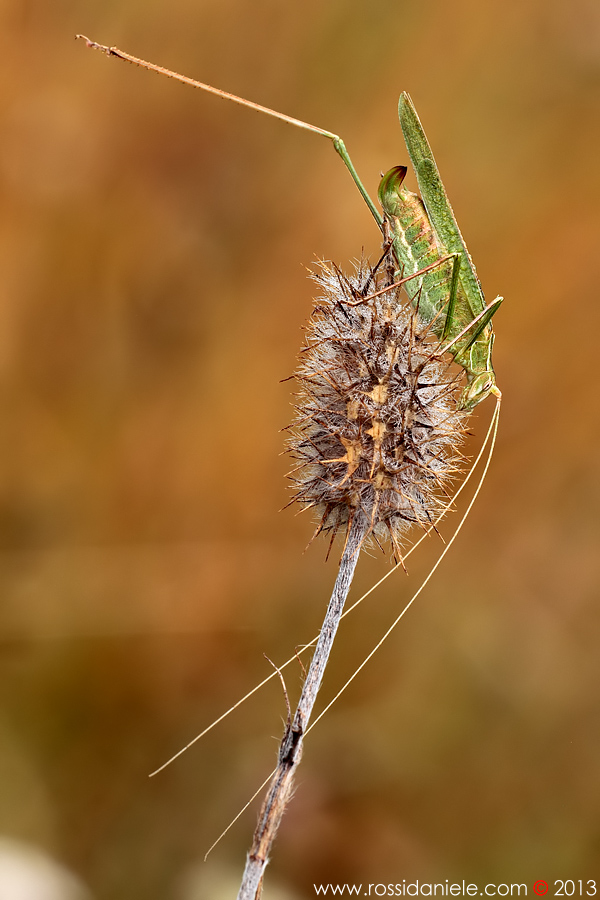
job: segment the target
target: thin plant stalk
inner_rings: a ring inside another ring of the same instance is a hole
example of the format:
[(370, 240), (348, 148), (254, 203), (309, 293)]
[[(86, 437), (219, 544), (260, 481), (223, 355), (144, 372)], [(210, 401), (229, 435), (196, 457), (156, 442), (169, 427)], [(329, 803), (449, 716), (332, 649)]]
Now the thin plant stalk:
[(293, 719), (287, 724), (279, 749), (278, 764), (260, 812), (246, 864), (237, 900), (258, 900), (261, 895), (263, 878), (271, 847), (292, 793), (294, 775), (301, 759), (304, 737), (315, 703), (353, 578), (360, 551), (367, 529), (366, 521), (362, 515), (356, 515), (350, 526), (331, 597)]

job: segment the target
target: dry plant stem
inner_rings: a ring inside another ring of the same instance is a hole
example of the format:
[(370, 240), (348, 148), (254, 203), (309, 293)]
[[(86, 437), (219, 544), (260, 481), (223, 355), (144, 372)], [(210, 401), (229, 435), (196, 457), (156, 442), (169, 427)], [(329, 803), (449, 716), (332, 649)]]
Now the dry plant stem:
[(324, 674), (335, 636), (354, 574), (362, 542), (368, 527), (364, 516), (359, 513), (354, 518), (350, 528), (332, 594), (293, 720), (286, 728), (279, 750), (277, 767), (261, 809), (238, 896), (238, 900), (260, 900), (263, 876), (268, 860), (269, 852), (291, 794), (294, 775), (301, 758), (304, 737)]

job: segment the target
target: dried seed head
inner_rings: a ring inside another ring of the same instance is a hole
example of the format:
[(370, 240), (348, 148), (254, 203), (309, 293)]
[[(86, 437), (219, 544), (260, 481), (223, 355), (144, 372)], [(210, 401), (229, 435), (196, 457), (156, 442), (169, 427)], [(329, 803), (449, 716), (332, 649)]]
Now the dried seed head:
[(393, 281), (393, 267), (380, 272), (361, 262), (349, 278), (331, 264), (322, 263), (315, 279), (322, 290), (306, 329), (306, 342), (295, 377), (300, 387), (288, 450), (298, 463), (289, 475), (294, 485), (296, 503), (317, 509), (320, 521), (317, 531), (336, 533), (361, 516), (365, 536), (370, 536), (378, 543), (390, 539), (396, 558), (400, 558), (400, 538), (412, 523), (430, 527), (448, 495), (446, 488), (458, 471), (459, 446), (464, 436), (464, 413), (456, 408), (460, 387), (441, 355), (436, 337), (400, 295), (400, 287), (384, 291)]

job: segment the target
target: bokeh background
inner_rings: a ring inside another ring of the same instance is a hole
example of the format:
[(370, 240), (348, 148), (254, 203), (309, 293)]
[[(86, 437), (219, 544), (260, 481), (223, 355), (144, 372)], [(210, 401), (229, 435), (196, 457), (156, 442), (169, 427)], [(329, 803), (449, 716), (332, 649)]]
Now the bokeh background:
[[(340, 262), (379, 250), (377, 229), (328, 142), (105, 57), (72, 40), (77, 31), (340, 133), (372, 194), (382, 171), (407, 160), (395, 110), (400, 90), (411, 91), (487, 295), (507, 298), (496, 320), (496, 367), (504, 398), (497, 452), (480, 499), (444, 565), (395, 634), (308, 739), (294, 801), (283, 823), (268, 874), (266, 900), (311, 898), (314, 883), (466, 880), (506, 882), (600, 877), (600, 694), (598, 341), (600, 8), (596, 0), (317, 1), (168, 0), (1, 0), (0, 5), (0, 386), (1, 694), (0, 725), (0, 832), (10, 847), (41, 851), (75, 875), (62, 895), (108, 900), (220, 900), (234, 895), (257, 812), (250, 808), (203, 864), (203, 854), (272, 768), (285, 711), (281, 688), (274, 682), (160, 776), (146, 776), (271, 670), (262, 653), (279, 663), (317, 631), (336, 569), (321, 543), (302, 553), (313, 529), (308, 517), (278, 511), (287, 501), (282, 429), (291, 417), (291, 374), (314, 292), (305, 270), (320, 256)], [(344, 622), (323, 691), (330, 698), (396, 615), (442, 546), (432, 539), (404, 576), (397, 574)], [(390, 561), (375, 555), (360, 564), (354, 597), (388, 570)], [(470, 454), (479, 447), (494, 405), (490, 400), (473, 415)], [(291, 666), (286, 677), (292, 699), (298, 695), (300, 670)]]

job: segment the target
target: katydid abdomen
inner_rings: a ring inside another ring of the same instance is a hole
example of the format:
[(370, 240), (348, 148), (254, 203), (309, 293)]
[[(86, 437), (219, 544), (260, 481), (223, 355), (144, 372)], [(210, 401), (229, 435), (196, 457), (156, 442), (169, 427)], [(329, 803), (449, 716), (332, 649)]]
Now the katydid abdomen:
[[(409, 298), (418, 308), (421, 319), (425, 322), (432, 323), (432, 330), (441, 339), (446, 317), (440, 313), (447, 303), (451, 288), (452, 274), (452, 260), (448, 258), (448, 253), (441, 245), (432, 227), (423, 202), (419, 196), (403, 187), (402, 183), (407, 171), (406, 166), (397, 166), (384, 176), (379, 186), (379, 197), (384, 213), (384, 239), (392, 244), (393, 253), (398, 264), (396, 278), (406, 279), (415, 276), (405, 283), (404, 287)], [(420, 275), (416, 274), (431, 266), (435, 267)]]
[(403, 279), (409, 279), (404, 286), (411, 301), (418, 309), (420, 317), (429, 324), (447, 351), (465, 371), (468, 383), (461, 399), (461, 407), (471, 409), (490, 393), (498, 393), (491, 361), (493, 335), (490, 320), (500, 298), (487, 311), (478, 282), (477, 311), (472, 308), (470, 285), (463, 285), (464, 276), (473, 270), (461, 267), (462, 253), (445, 246), (432, 224), (423, 200), (403, 186), (407, 167), (397, 165), (382, 177), (378, 193), (384, 214), (383, 221), (384, 236), (390, 242), (399, 267), (398, 274)]

